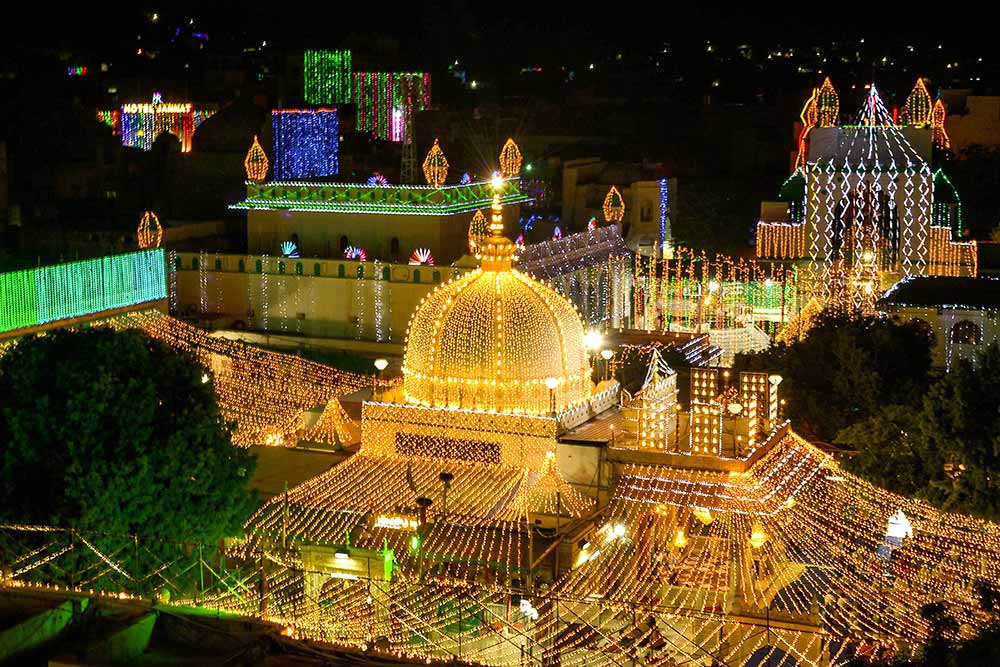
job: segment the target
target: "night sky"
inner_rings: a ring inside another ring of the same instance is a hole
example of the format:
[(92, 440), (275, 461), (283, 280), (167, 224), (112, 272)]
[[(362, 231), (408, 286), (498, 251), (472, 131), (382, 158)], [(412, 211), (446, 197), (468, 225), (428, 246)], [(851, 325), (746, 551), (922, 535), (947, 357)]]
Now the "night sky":
[(975, 17), (939, 16), (940, 12), (901, 11), (888, 5), (853, 10), (845, 5), (831, 12), (746, 2), (734, 10), (707, 3), (605, 3), (602, 10), (589, 3), (552, 3), (470, 2), (466, 0), (435, 0), (428, 2), (358, 2), (282, 3), (251, 0), (244, 2), (191, 3), (181, 2), (94, 4), (75, 3), (55, 10), (47, 3), (25, 3), (18, 7), (27, 14), (5, 21), (3, 49), (10, 54), (24, 48), (55, 47), (93, 50), (101, 55), (134, 48), (138, 31), (150, 27), (146, 17), (154, 11), (159, 12), (161, 28), (187, 23), (193, 17), (199, 30), (209, 34), (215, 44), (235, 46), (266, 40), (276, 48), (335, 47), (344, 39), (382, 33), (399, 39), (401, 60), (431, 66), (454, 56), (481, 67), (498, 66), (504, 62), (554, 64), (569, 57), (588, 58), (618, 50), (630, 53), (668, 41), (675, 50), (710, 39), (722, 45), (748, 42), (760, 46), (792, 46), (863, 37), (878, 44), (925, 43), (939, 39), (958, 51), (989, 48), (993, 27)]

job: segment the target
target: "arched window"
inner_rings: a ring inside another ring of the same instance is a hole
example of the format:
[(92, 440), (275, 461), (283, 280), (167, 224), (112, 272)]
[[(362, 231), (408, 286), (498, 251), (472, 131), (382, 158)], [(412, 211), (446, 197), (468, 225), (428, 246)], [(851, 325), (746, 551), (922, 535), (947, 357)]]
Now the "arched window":
[(216, 258), (214, 264), (216, 272), (217, 271), (221, 271), (222, 269), (222, 260), (218, 258)]
[(175, 269), (178, 270), (182, 269), (182, 258), (179, 254), (175, 258)]
[(262, 260), (258, 259), (255, 264), (255, 271), (258, 273), (263, 273), (262, 264)]
[(320, 276), (321, 274), (321, 267), (320, 263), (315, 263), (313, 269), (313, 275), (316, 276)]
[(303, 266), (302, 262), (298, 262), (297, 264), (296, 262), (296, 274), (299, 275), (303, 275)]
[(385, 266), (382, 270), (382, 280), (390, 280), (390, 268)]
[(415, 283), (419, 283), (420, 281), (420, 273), (419, 269), (414, 269), (412, 273), (413, 281)]
[(245, 272), (245, 260), (241, 258), (238, 262), (238, 269), (240, 273)]
[(950, 339), (952, 343), (965, 344), (979, 344), (982, 339), (982, 329), (976, 324), (968, 320), (961, 320), (951, 327)]
[(338, 266), (338, 277), (340, 278), (344, 278), (345, 276), (345, 265), (341, 264), (339, 265)]
[(360, 279), (364, 277), (364, 266), (363, 264), (359, 264), (357, 268), (357, 278)]
[(441, 276), (440, 271), (435, 270), (433, 273), (433, 280), (436, 284), (441, 282)]
[(279, 274), (284, 274), (285, 272), (285, 263), (283, 262), (279, 262), (278, 265)]
[(199, 261), (198, 257), (194, 257), (192, 260), (192, 269), (197, 270), (199, 269)]

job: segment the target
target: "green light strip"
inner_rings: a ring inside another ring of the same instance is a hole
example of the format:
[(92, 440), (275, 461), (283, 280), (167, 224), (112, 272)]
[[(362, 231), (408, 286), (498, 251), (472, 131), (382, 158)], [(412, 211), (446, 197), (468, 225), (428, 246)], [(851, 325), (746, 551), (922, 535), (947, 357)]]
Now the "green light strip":
[(0, 332), (8, 331), (166, 298), (166, 281), (164, 252), (161, 248), (132, 253), (0, 274)]
[[(369, 186), (358, 184), (294, 182), (271, 182), (259, 184), (247, 182), (247, 200), (230, 206), (231, 209), (324, 211), (354, 213), (386, 213), (408, 215), (455, 214), (488, 207), (491, 203), (493, 191), (489, 183), (446, 186), (438, 188), (430, 186)], [(530, 201), (531, 197), (520, 190), (520, 182), (517, 178), (505, 181), (502, 202), (508, 204)]]

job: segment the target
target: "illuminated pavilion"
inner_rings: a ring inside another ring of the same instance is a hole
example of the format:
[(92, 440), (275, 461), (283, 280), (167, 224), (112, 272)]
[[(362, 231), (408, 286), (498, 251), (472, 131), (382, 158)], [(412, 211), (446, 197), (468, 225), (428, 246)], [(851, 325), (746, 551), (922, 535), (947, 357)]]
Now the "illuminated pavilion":
[[(481, 268), (436, 288), (419, 306), (409, 325), (402, 383), (363, 405), (361, 450), (356, 456), (267, 503), (247, 524), (248, 538), (238, 547), (267, 555), (267, 584), (257, 594), (225, 595), (199, 604), (259, 615), (283, 624), (292, 635), (435, 660), (459, 660), (494, 665), (561, 665), (764, 664), (836, 665), (879, 651), (905, 651), (925, 640), (929, 627), (918, 611), (922, 604), (940, 600), (958, 617), (960, 637), (970, 637), (989, 620), (978, 608), (977, 585), (1000, 578), (1000, 529), (994, 524), (948, 513), (877, 489), (840, 469), (834, 460), (797, 436), (779, 416), (778, 376), (744, 373), (732, 385), (714, 369), (692, 369), (690, 406), (684, 413), (676, 409), (676, 376), (655, 354), (644, 387), (631, 397), (613, 382), (592, 386), (580, 317), (557, 292), (513, 269), (517, 248), (504, 237), (497, 199), (489, 235), (477, 244)], [(603, 454), (614, 470), (612, 498), (604, 508), (575, 490), (559, 471), (557, 435), (620, 404), (625, 427)], [(540, 576), (542, 530), (569, 545), (572, 557), (549, 583)]]

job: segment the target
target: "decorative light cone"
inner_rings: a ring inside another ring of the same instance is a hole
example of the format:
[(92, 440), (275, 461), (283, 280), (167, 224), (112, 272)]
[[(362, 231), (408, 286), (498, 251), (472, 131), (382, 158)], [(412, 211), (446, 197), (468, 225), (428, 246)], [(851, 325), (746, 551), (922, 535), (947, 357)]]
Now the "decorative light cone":
[(484, 215), (481, 210), (477, 210), (474, 215), (470, 223), (468, 231), (468, 240), (470, 251), (475, 253), (479, 244), (489, 235), (489, 225)]
[(265, 153), (259, 142), (257, 135), (255, 135), (251, 146), (247, 153), (244, 163), (248, 180), (255, 182), (263, 182), (266, 178), (269, 163)]
[(625, 210), (625, 206), (624, 201), (620, 193), (615, 186), (612, 186), (605, 198), (603, 204), (603, 213), (605, 218), (608, 223), (619, 223), (623, 218)]
[(947, 114), (945, 105), (939, 97), (934, 104), (931, 119), (931, 123), (933, 130), (933, 135), (932, 139), (935, 146), (940, 149), (950, 149), (950, 140), (945, 128), (945, 122)]
[(931, 124), (932, 120), (932, 115), (933, 101), (922, 79), (918, 77), (916, 84), (907, 98), (903, 108), (903, 123), (907, 125), (920, 126)]
[(137, 231), (138, 246), (140, 249), (159, 248), (162, 240), (162, 228), (156, 214), (151, 211), (146, 211), (141, 218)]
[(447, 175), (449, 165), (436, 137), (434, 143), (424, 160), (422, 168), (427, 184), (436, 187), (441, 187), (445, 182)]
[(522, 163), (522, 155), (517, 145), (512, 138), (508, 138), (501, 151), (499, 159), (501, 170), (501, 174), (506, 178), (518, 176), (520, 172)]
[(839, 98), (829, 78), (830, 77), (826, 77), (819, 91), (817, 100), (818, 120), (819, 127), (829, 128), (838, 126), (839, 122)]

